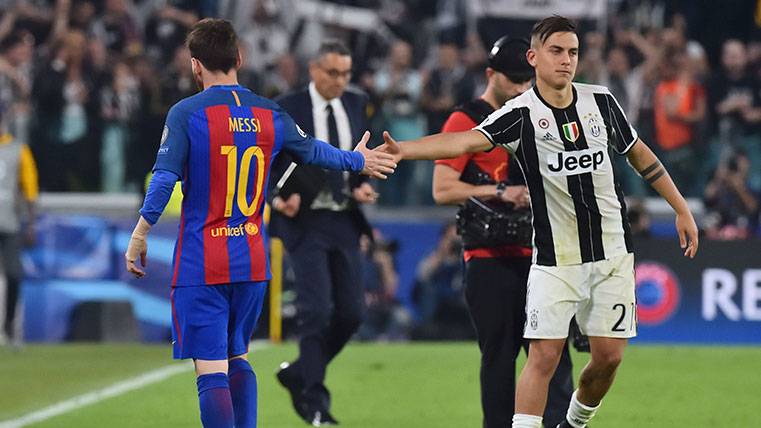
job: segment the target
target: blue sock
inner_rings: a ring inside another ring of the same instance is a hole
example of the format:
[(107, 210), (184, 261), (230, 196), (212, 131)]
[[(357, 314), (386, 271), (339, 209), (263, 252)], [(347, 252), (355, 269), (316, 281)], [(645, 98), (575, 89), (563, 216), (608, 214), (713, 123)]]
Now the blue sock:
[(229, 361), (229, 369), (230, 389), (235, 417), (235, 424), (236, 428), (255, 428), (257, 425), (257, 381), (255, 373), (247, 360), (241, 359), (234, 359)]
[(225, 373), (212, 373), (198, 376), (197, 381), (201, 419), (204, 428), (233, 428), (234, 424), (233, 408), (228, 377)]

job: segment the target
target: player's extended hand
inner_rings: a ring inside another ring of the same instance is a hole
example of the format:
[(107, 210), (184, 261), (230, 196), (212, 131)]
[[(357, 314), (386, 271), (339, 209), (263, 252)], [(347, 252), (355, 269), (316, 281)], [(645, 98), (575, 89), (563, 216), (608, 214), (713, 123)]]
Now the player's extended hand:
[(397, 165), (397, 163), (392, 155), (385, 153), (379, 148), (372, 150), (367, 147), (367, 143), (370, 137), (370, 133), (366, 131), (354, 150), (362, 154), (365, 159), (365, 164), (361, 173), (375, 178), (384, 179), (388, 177), (385, 175), (393, 173)]
[(388, 131), (383, 131), (384, 144), (378, 147), (376, 149), (392, 155), (397, 163), (402, 160), (403, 156), (401, 146), (390, 134)]
[(360, 203), (375, 203), (377, 199), (378, 194), (369, 182), (364, 182), (357, 187), (352, 190), (352, 194), (355, 200)]
[(300, 209), (301, 199), (300, 194), (296, 193), (292, 193), (287, 199), (282, 199), (280, 196), (276, 196), (273, 200), (272, 207), (277, 211), (290, 218), (294, 218), (298, 213)]
[(136, 265), (136, 262), (139, 256), (141, 266), (144, 268), (146, 266), (147, 246), (146, 237), (135, 235), (133, 234), (129, 242), (127, 250), (125, 254), (125, 260), (127, 271), (133, 274), (138, 278), (144, 277), (145, 272)]
[(687, 212), (686, 214), (678, 214), (677, 212), (675, 223), (679, 238), (681, 248), (685, 249), (684, 255), (687, 257), (692, 258), (696, 255), (698, 248), (698, 229), (691, 213)]

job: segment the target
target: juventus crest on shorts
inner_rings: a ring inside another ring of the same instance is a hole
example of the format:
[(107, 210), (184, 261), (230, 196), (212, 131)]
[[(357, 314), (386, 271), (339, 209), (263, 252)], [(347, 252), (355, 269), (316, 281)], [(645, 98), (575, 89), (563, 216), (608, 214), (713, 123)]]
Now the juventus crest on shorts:
[(496, 146), (502, 146), (515, 155), (520, 165), (530, 192), (533, 215), (534, 245), (533, 263), (546, 266), (571, 265), (607, 259), (633, 251), (624, 197), (615, 178), (612, 154), (625, 155), (638, 139), (636, 131), (629, 125), (618, 103), (606, 87), (573, 83), (573, 102), (565, 109), (554, 108), (541, 97), (536, 87), (509, 101), (474, 129), (480, 131)]

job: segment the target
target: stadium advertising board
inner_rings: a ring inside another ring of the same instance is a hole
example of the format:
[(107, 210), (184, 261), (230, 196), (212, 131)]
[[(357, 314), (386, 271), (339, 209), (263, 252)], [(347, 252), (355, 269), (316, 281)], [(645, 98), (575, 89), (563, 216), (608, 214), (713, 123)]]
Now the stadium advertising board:
[(637, 262), (635, 267), (638, 309), (638, 341), (645, 342), (731, 343), (761, 343), (761, 241), (702, 241), (698, 255), (693, 261), (683, 257), (673, 238), (649, 238), (636, 241)]

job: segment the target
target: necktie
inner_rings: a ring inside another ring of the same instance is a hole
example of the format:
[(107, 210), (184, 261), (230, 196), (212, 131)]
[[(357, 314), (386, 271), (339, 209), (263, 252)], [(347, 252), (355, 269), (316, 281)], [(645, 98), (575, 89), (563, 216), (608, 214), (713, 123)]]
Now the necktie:
[[(339, 204), (343, 203), (346, 197), (344, 190), (345, 183), (342, 171), (336, 171), (330, 170), (328, 173), (328, 183), (335, 202)], [(338, 134), (337, 124), (335, 118), (332, 105), (328, 104), (326, 108), (327, 113), (328, 135), (328, 142), (333, 146), (340, 149), (340, 144)]]

